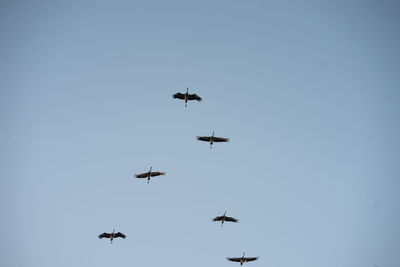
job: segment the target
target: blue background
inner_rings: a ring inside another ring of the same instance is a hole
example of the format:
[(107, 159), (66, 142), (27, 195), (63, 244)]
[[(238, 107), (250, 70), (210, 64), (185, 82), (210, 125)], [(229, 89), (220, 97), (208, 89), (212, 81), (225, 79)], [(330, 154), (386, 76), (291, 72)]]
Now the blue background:
[[(224, 257), (259, 256), (259, 260), (245, 265), (280, 267), (398, 267), (400, 263), (399, 101), (400, 67), (399, 39), (400, 5), (395, 1), (1, 1), (0, 6), (0, 110), (1, 118), (0, 134), (1, 266), (146, 266), (150, 267), (173, 266), (239, 266)], [(188, 88), (202, 97), (204, 102), (190, 102), (185, 109), (183, 101), (172, 99), (172, 94)], [(194, 140), (196, 135), (211, 135), (214, 130), (217, 136), (230, 137), (231, 143), (216, 143), (210, 151), (208, 144)], [(154, 178), (148, 185), (145, 180), (133, 178), (133, 174), (147, 171), (151, 165), (155, 171), (166, 171), (167, 175)], [(111, 232), (113, 228), (126, 234), (128, 239), (110, 242), (96, 238), (101, 232)], [(240, 219), (238, 224), (219, 225), (210, 221), (212, 217), (224, 214)]]

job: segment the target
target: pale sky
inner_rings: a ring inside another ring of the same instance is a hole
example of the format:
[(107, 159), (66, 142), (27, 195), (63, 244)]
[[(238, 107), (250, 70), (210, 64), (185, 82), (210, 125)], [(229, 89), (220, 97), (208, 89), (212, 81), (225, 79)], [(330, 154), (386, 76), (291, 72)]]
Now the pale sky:
[[(396, 1), (0, 1), (0, 144), (1, 148), (0, 188), (1, 234), (0, 266), (59, 267), (81, 266), (196, 267), (239, 267), (239, 263), (226, 262), (226, 257), (259, 256), (259, 260), (244, 264), (249, 267), (398, 267), (400, 263), (400, 168), (399, 162), (400, 6)], [(173, 93), (186, 91), (186, 87), (203, 98), (202, 103), (190, 102), (185, 109), (183, 101), (172, 99)], [(211, 135), (214, 130), (217, 136), (231, 138), (230, 143), (216, 143), (211, 150), (208, 144), (194, 139), (198, 135)], [(147, 171), (151, 165), (154, 171), (166, 171), (167, 176), (154, 177), (148, 185), (144, 179), (134, 179), (133, 174)], [(222, 227), (210, 219), (226, 212), (240, 221), (236, 224), (227, 223)], [(97, 235), (114, 229), (127, 235), (127, 239), (99, 240)]]

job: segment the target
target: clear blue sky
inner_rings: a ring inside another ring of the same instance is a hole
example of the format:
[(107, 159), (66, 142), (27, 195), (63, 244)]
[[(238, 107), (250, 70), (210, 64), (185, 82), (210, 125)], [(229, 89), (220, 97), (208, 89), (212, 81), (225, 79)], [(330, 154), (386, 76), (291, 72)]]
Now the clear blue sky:
[[(253, 267), (398, 267), (400, 263), (400, 165), (399, 92), (400, 76), (400, 5), (395, 1), (6, 1), (0, 2), (0, 134), (1, 266), (57, 267), (78, 266), (202, 267), (207, 266), (234, 267), (239, 265), (225, 261), (227, 256), (260, 256), (259, 261), (246, 264)], [(187, 108), (171, 95), (188, 87), (204, 99), (201, 103), (190, 102)], [(216, 144), (211, 151), (207, 144), (195, 140), (195, 135), (210, 135), (213, 130), (219, 136), (232, 138), (229, 144)], [(112, 246), (108, 240), (99, 240), (96, 235), (114, 228), (126, 234), (128, 239), (116, 240)], [(150, 166), (167, 174), (149, 182), (133, 178), (132, 174), (147, 171)], [(222, 227), (211, 222), (212, 217), (223, 214), (225, 210), (241, 222)]]

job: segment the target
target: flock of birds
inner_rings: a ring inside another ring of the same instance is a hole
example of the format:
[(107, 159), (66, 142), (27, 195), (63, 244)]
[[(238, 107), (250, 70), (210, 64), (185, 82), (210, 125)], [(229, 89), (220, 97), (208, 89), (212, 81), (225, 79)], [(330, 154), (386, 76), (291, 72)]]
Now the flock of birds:
[[(185, 101), (185, 107), (187, 107), (187, 102), (191, 100), (196, 100), (200, 102), (202, 101), (202, 98), (196, 94), (189, 94), (188, 92), (189, 88), (187, 88), (186, 93), (177, 93), (173, 95), (173, 99), (180, 99)], [(214, 136), (214, 131), (211, 136), (197, 136), (196, 139), (200, 141), (204, 141), (210, 143), (210, 150), (214, 142), (229, 142), (229, 138), (219, 137)], [(151, 169), (147, 172), (139, 174), (135, 174), (135, 178), (146, 178), (149, 184), (151, 177), (154, 177), (167, 174), (165, 173), (167, 172), (155, 171), (152, 172), (152, 167), (149, 168)], [(120, 232), (115, 233), (115, 228), (112, 233), (108, 233), (104, 232), (97, 237), (100, 239), (105, 238), (109, 238), (112, 244), (113, 239), (117, 238), (121, 238), (125, 239), (126, 235)], [(245, 257), (245, 253), (243, 253), (242, 257), (227, 257), (227, 261), (238, 262), (242, 265), (245, 262), (255, 261), (259, 257)], [(215, 222), (221, 222), (221, 226), (223, 226), (224, 222), (233, 222), (237, 223), (239, 220), (232, 217), (226, 216), (226, 211), (222, 216), (218, 216), (212, 219)]]

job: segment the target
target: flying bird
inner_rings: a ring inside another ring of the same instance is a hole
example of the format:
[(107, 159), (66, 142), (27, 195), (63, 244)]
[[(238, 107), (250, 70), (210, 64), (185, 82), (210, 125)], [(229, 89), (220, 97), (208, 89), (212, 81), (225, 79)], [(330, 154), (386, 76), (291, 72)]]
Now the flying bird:
[(150, 167), (150, 171), (145, 173), (139, 174), (135, 174), (135, 177), (138, 178), (147, 178), (147, 183), (149, 183), (150, 179), (150, 177), (158, 176), (160, 175), (164, 175), (167, 173), (165, 172), (151, 172), (152, 168), (153, 167)]
[(214, 137), (214, 131), (212, 135), (213, 136), (197, 136), (196, 139), (202, 141), (209, 142), (210, 144), (210, 149), (211, 149), (214, 142), (229, 142), (229, 138), (218, 137)]
[(224, 221), (233, 222), (238, 222), (238, 219), (234, 219), (236, 218), (226, 216), (226, 210), (224, 214), (224, 215), (213, 218), (214, 223), (216, 221), (221, 221), (221, 228), (223, 225)]
[(245, 253), (243, 251), (243, 256), (239, 258), (231, 258), (227, 257), (227, 260), (235, 262), (240, 262), (240, 266), (241, 265), (245, 262), (254, 261), (258, 259), (258, 257), (244, 257)]
[(120, 237), (124, 239), (126, 238), (126, 235), (125, 235), (120, 232), (115, 233), (115, 229), (114, 228), (112, 233), (107, 233), (105, 232), (99, 235), (98, 237), (99, 239), (106, 238), (110, 238), (110, 239), (111, 245), (113, 240), (115, 238), (116, 238)]
[(185, 107), (187, 107), (187, 101), (190, 100), (196, 100), (200, 102), (202, 101), (202, 98), (200, 97), (196, 94), (189, 94), (188, 91), (189, 88), (187, 88), (187, 90), (185, 94), (183, 94), (179, 92), (173, 95), (173, 98), (176, 99), (180, 99), (185, 100)]

